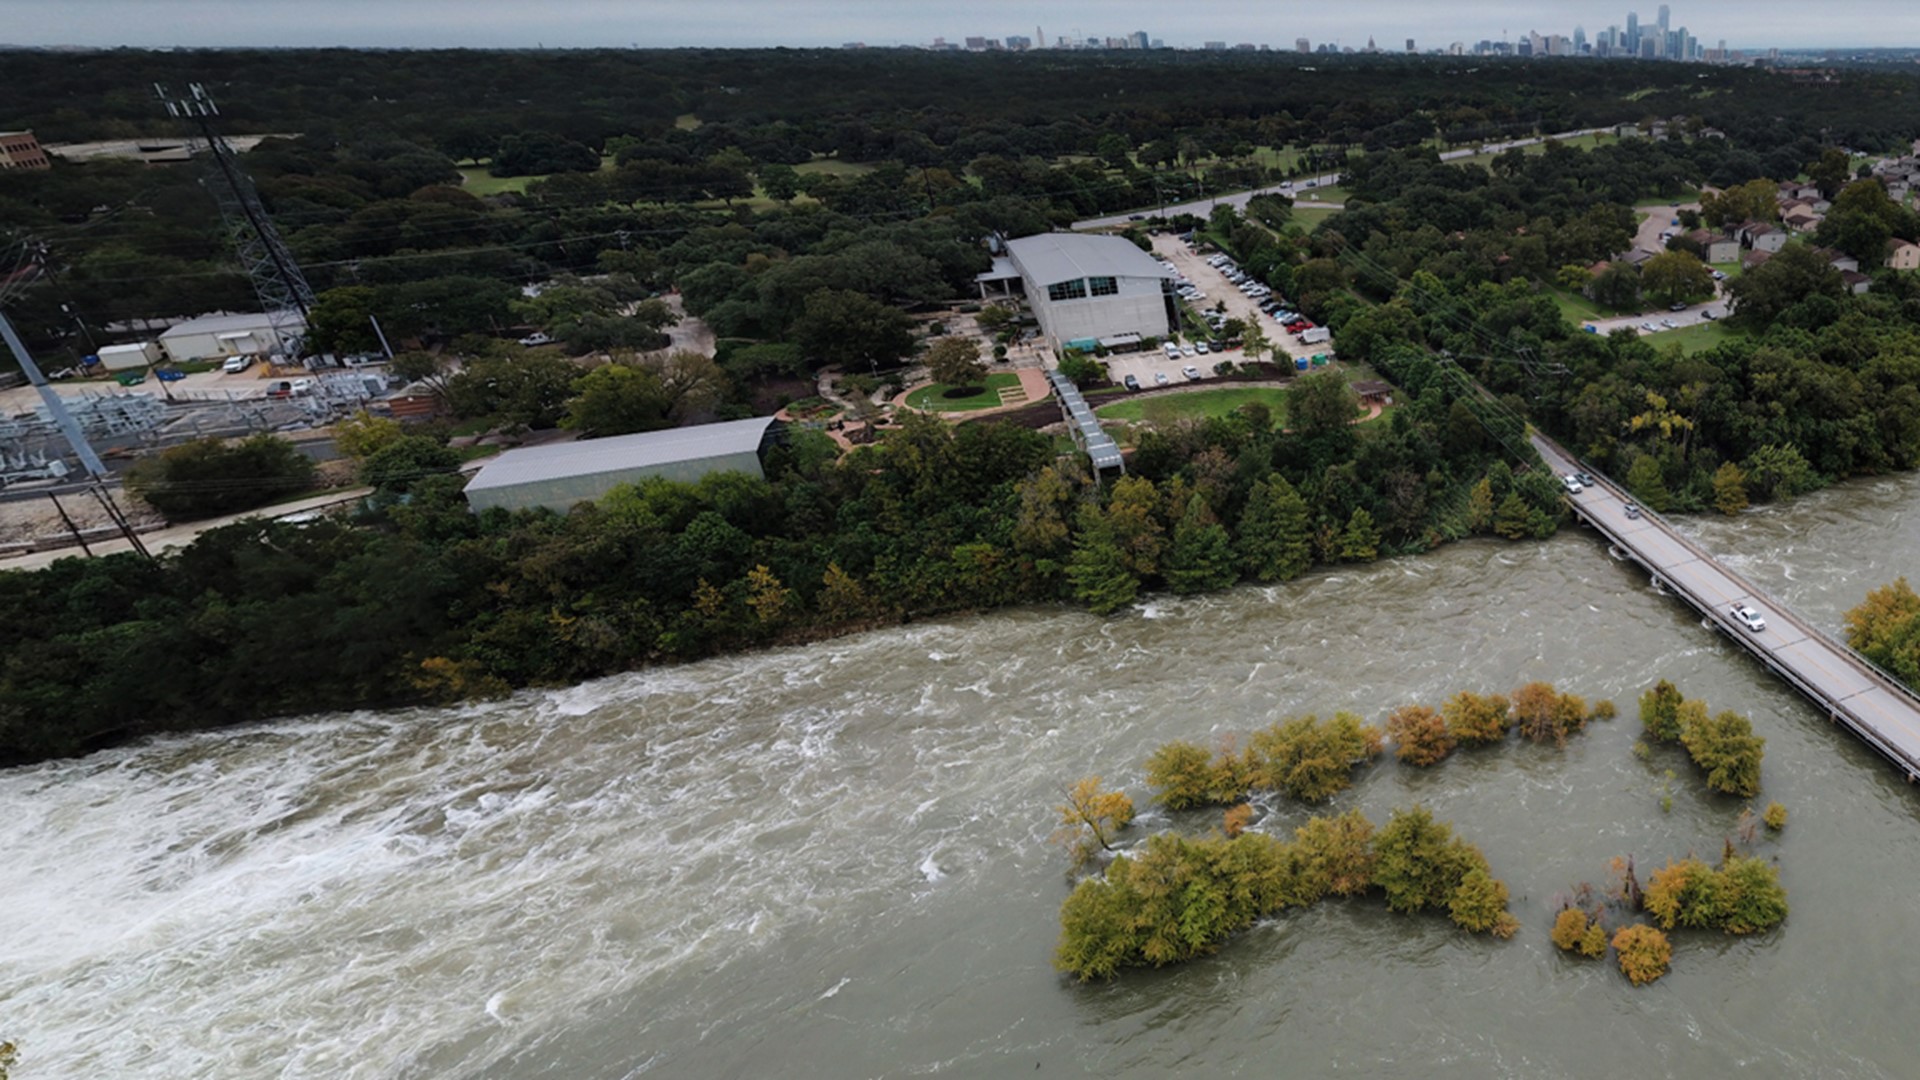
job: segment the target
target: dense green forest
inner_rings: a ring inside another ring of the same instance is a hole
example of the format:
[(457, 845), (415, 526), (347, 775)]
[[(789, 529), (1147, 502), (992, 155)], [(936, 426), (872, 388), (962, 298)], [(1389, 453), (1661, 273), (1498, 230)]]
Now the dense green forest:
[[(459, 414), (513, 429), (570, 423), (597, 434), (633, 420), (613, 380), (501, 340), (539, 326), (574, 350), (652, 347), (672, 315), (642, 298), (670, 288), (719, 334), (718, 365), (689, 367), (673, 396), (650, 384), (639, 428), (746, 409), (750, 388), (827, 365), (896, 369), (924, 344), (903, 312), (967, 295), (991, 234), (1037, 232), (1087, 214), (1340, 162), (1351, 194), (1345, 210), (1307, 229), (1280, 199), (1188, 223), (1337, 334), (1342, 357), (1371, 364), (1397, 385), (1397, 408), (1362, 426), (1344, 378), (1305, 376), (1291, 387), (1284, 428), (1261, 409), (1139, 431), (1127, 479), (1096, 484), (1045, 437), (1009, 425), (919, 422), (843, 458), (806, 433), (769, 461), (766, 481), (734, 476), (626, 491), (569, 514), (469, 515), (439, 445), (414, 446), (367, 474), (383, 490), (359, 521), (226, 527), (153, 564), (118, 556), (0, 578), (0, 762), (72, 753), (134, 735), (308, 711), (453, 699), (960, 610), (1067, 600), (1110, 613), (1150, 589), (1196, 592), (1425, 549), (1472, 534), (1544, 537), (1560, 524), (1559, 488), (1529, 462), (1521, 418), (1540, 423), (1658, 507), (1726, 509), (1920, 461), (1920, 296), (1911, 277), (1886, 273), (1861, 297), (1799, 245), (1739, 281), (1739, 324), (1724, 344), (1689, 354), (1631, 334), (1577, 334), (1556, 298), (1563, 272), (1616, 254), (1633, 234), (1633, 203), (1809, 171), (1836, 142), (1879, 149), (1913, 135), (1909, 78), (1860, 74), (1844, 96), (1750, 70), (1344, 58), (1308, 72), (1284, 57), (954, 55), (778, 52), (16, 54), (14, 109), (48, 141), (158, 131), (146, 83), (210, 80), (232, 131), (287, 131), (244, 155), (263, 197), (320, 291), (312, 335), (321, 348), (367, 349), (366, 315), (376, 313)], [(195, 171), (90, 161), (0, 176), (4, 251), (36, 254), (48, 273), (10, 290), (9, 309), (40, 348), (74, 348), (75, 325), (250, 304)], [(1676, 114), (1728, 136), (1629, 141), (1443, 165), (1434, 144)], [(1856, 186), (1836, 191), (1834, 244), (1912, 235), (1913, 217)], [(475, 195), (473, 175), (524, 186)]]

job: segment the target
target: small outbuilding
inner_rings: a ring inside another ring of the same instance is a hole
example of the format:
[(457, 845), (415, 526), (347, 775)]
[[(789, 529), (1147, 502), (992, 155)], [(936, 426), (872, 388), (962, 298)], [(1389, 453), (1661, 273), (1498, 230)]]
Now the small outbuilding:
[(476, 512), (496, 507), (513, 510), (541, 507), (564, 513), (576, 503), (597, 500), (616, 486), (656, 477), (690, 484), (711, 473), (737, 471), (764, 478), (763, 455), (768, 448), (784, 438), (785, 428), (770, 416), (510, 450), (484, 465), (464, 489), (470, 508)]

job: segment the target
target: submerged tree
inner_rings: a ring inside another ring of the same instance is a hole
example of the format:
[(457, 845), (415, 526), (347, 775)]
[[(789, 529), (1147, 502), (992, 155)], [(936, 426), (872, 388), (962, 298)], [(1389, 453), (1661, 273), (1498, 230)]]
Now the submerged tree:
[(1100, 776), (1089, 776), (1078, 781), (1067, 791), (1065, 802), (1056, 808), (1062, 822), (1053, 839), (1068, 847), (1077, 866), (1091, 857), (1096, 849), (1111, 852), (1113, 839), (1133, 821), (1134, 809), (1131, 799), (1123, 792), (1104, 790)]

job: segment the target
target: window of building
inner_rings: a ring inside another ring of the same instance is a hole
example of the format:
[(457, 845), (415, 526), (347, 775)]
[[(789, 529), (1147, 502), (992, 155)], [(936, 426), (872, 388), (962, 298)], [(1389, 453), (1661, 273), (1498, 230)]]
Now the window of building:
[(1055, 302), (1073, 299), (1085, 298), (1087, 294), (1087, 284), (1084, 278), (1050, 284), (1047, 288), (1049, 299)]
[(1117, 281), (1116, 277), (1095, 277), (1087, 279), (1092, 296), (1109, 296), (1118, 294)]

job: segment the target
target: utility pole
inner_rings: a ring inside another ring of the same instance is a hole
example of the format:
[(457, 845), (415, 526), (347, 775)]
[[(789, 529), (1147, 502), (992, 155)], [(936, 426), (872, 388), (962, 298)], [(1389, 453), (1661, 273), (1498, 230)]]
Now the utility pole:
[(282, 360), (297, 363), (302, 356), (309, 315), (316, 299), (299, 265), (279, 235), (233, 149), (212, 125), (219, 112), (216, 104), (200, 83), (189, 84), (189, 97), (171, 100), (163, 86), (153, 86), (168, 113), (189, 129), (191, 149), (210, 163), (211, 179), (205, 185), (215, 199), (244, 270), (248, 275), (275, 335)]

